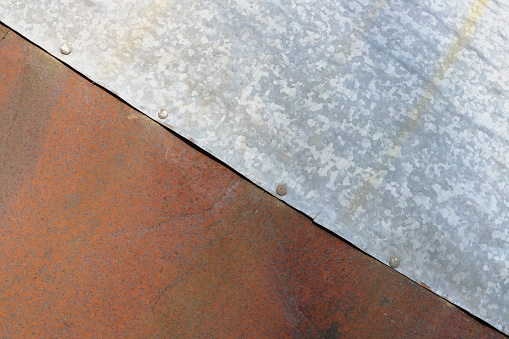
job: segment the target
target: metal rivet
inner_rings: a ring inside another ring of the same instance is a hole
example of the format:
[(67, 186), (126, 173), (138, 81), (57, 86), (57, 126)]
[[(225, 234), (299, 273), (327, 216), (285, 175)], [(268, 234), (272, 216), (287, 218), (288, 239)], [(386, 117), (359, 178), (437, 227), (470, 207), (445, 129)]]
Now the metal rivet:
[(282, 184), (278, 185), (276, 189), (276, 193), (281, 196), (283, 196), (287, 194), (287, 189), (286, 185)]
[(71, 47), (68, 43), (64, 43), (60, 48), (60, 52), (65, 55), (67, 55), (71, 53), (72, 52), (72, 48)]
[(165, 109), (161, 109), (158, 113), (158, 117), (161, 119), (166, 119), (168, 116), (168, 111)]
[(396, 268), (400, 266), (401, 262), (400, 258), (396, 257), (394, 257), (389, 260), (389, 264), (392, 268)]

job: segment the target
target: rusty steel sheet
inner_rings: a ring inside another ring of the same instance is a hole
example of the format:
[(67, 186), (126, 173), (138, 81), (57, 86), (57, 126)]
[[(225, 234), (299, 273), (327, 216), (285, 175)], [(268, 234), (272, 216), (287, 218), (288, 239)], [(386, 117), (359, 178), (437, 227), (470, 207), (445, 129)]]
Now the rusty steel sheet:
[(479, 322), (458, 308), (317, 226), (307, 217), (263, 191), (199, 150), (87, 80), (0, 24), (0, 273), (0, 336), (20, 338), (70, 337), (195, 338), (199, 337), (392, 338), (506, 338), (503, 334)]
[(0, 1), (0, 20), (97, 83), (110, 90), (153, 119), (169, 127), (309, 217), (415, 281), (427, 284), (432, 290), (509, 334), (509, 187), (507, 183), (509, 159), (509, 57), (509, 5), (508, 0), (437, 0), (415, 1), (387, 0), (303, 0), (281, 1), (235, 0), (162, 1), (158, 0), (51, 0), (29, 1)]

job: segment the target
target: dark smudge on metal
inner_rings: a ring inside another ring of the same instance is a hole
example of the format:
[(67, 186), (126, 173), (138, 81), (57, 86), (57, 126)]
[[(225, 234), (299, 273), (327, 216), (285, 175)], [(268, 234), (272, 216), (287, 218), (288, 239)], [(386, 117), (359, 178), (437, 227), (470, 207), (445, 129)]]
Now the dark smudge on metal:
[(313, 224), (311, 220), (249, 183), (224, 166), (194, 149), (165, 129), (75, 73), (12, 32), (0, 44), (0, 269), (2, 273), (0, 295), (0, 334), (5, 337), (338, 337), (375, 337), (436, 338), (448, 337), (503, 338), (502, 334), (484, 325), (430, 292)]

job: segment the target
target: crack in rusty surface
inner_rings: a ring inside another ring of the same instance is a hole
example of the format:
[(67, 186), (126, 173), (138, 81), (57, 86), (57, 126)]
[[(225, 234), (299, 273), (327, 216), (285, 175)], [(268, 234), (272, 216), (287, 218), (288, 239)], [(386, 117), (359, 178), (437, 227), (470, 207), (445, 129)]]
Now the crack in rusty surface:
[(0, 42), (3, 40), (4, 40), (7, 35), (11, 30), (6, 26), (4, 26), (0, 21), (0, 37), (1, 35)]
[(454, 306), (446, 305), (440, 298), (313, 224), (311, 220), (255, 186), (56, 61), (38, 50), (13, 32), (2, 43), (5, 47), (0, 55), (0, 119), (10, 119), (14, 108), (20, 110), (13, 137), (0, 140), (0, 158), (0, 192), (8, 192), (0, 206), (2, 287), (0, 294), (0, 333), (6, 337), (295, 337), (380, 337), (429, 338), (449, 337), (504, 338), (500, 333), (477, 321)]

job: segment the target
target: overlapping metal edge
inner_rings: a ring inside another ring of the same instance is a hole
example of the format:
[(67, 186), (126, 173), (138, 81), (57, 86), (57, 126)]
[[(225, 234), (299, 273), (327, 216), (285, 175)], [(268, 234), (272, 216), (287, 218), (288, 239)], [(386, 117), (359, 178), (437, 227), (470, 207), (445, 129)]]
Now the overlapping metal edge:
[[(246, 0), (227, 1), (99, 0), (15, 1), (0, 2), (0, 20), (101, 85), (105, 86), (147, 115), (177, 131), (274, 194), (278, 184), (286, 184), (288, 192), (282, 199), (385, 263), (394, 256), (402, 260), (398, 270), (509, 334), (509, 187), (507, 183), (509, 158), (509, 67), (507, 46), (509, 7), (508, 1), (426, 1), (415, 3), (400, 1), (324, 1), (310, 0), (278, 2)], [(63, 43), (69, 43), (73, 52), (64, 56), (59, 50)], [(161, 120), (157, 115), (160, 109), (168, 109), (169, 117)]]

